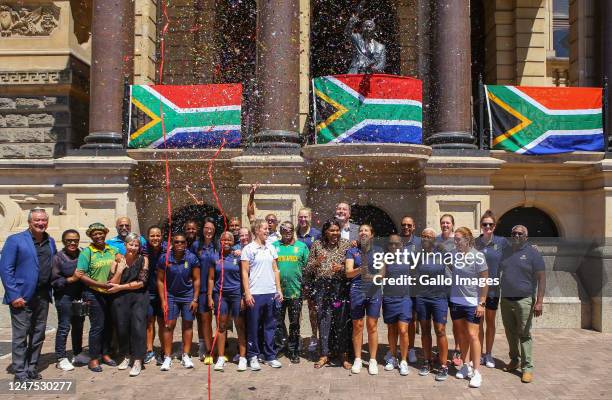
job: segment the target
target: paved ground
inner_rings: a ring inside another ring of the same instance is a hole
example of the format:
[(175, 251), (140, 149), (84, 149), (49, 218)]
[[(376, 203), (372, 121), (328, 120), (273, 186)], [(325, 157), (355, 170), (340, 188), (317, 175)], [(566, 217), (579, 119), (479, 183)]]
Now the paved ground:
[[(479, 389), (469, 389), (467, 380), (459, 380), (451, 377), (445, 382), (435, 382), (433, 376), (420, 377), (413, 365), (409, 376), (401, 377), (397, 371), (385, 372), (381, 366), (379, 376), (368, 376), (366, 368), (357, 376), (339, 367), (328, 367), (321, 370), (313, 370), (313, 363), (304, 359), (297, 365), (291, 364), (282, 357), (283, 367), (278, 371), (265, 366), (260, 372), (237, 372), (233, 364), (228, 365), (224, 373), (211, 371), (212, 399), (351, 399), (389, 399), (393, 398), (412, 399), (438, 398), (481, 399), (612, 399), (612, 380), (609, 376), (608, 362), (612, 357), (612, 335), (583, 330), (538, 330), (534, 333), (535, 343), (535, 381), (530, 384), (522, 384), (518, 375), (504, 373), (501, 369), (506, 358), (507, 348), (502, 330), (498, 333), (495, 347), (498, 369), (483, 369), (483, 386)], [(102, 374), (93, 374), (83, 367), (67, 373), (55, 369), (53, 353), (54, 332), (50, 332), (44, 346), (41, 372), (46, 379), (72, 379), (76, 381), (77, 395), (42, 395), (35, 398), (81, 398), (96, 399), (145, 397), (149, 399), (194, 398), (207, 399), (207, 367), (198, 361), (194, 370), (183, 370), (177, 361), (170, 372), (162, 372), (155, 366), (147, 367), (138, 378), (130, 378), (127, 372), (106, 367)], [(10, 363), (10, 356), (0, 359), (0, 384), (13, 377), (6, 370)], [(0, 328), (0, 341), (11, 336), (6, 328)], [(381, 331), (381, 341), (386, 343), (386, 331)], [(380, 352), (379, 359), (384, 355), (386, 348)], [(51, 312), (50, 321), (55, 320)], [(417, 336), (417, 347), (421, 341)], [(235, 348), (233, 341), (230, 350)]]

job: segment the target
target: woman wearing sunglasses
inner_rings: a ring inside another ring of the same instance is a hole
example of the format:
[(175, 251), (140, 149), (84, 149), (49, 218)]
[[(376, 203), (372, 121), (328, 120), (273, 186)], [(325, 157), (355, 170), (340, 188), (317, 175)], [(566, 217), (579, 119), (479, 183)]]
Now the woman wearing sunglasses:
[[(481, 234), (475, 241), (475, 248), (484, 254), (488, 268), (488, 276), (491, 278), (499, 278), (499, 266), (504, 250), (510, 246), (508, 242), (505, 238), (493, 234), (496, 226), (496, 220), (495, 216), (491, 210), (487, 210), (482, 216), (480, 220)], [(490, 285), (485, 306), (485, 318), (481, 320), (480, 325), (479, 338), (481, 346), (486, 348), (485, 354), (481, 356), (480, 363), (489, 368), (495, 368), (495, 363), (492, 354), (492, 350), (496, 331), (495, 326), (496, 313), (499, 305), (499, 286)], [(486, 347), (484, 340), (486, 337)]]
[(172, 240), (172, 248), (168, 255), (164, 254), (159, 260), (157, 268), (157, 282), (162, 310), (167, 310), (167, 315), (163, 332), (163, 347), (164, 359), (160, 369), (167, 372), (171, 366), (171, 358), (173, 334), (179, 315), (183, 316), (181, 325), (182, 331), (183, 353), (181, 363), (184, 368), (194, 368), (190, 355), (191, 346), (193, 335), (193, 320), (198, 308), (198, 297), (200, 285), (200, 263), (198, 258), (192, 253), (187, 250), (187, 239), (184, 233), (174, 233)]

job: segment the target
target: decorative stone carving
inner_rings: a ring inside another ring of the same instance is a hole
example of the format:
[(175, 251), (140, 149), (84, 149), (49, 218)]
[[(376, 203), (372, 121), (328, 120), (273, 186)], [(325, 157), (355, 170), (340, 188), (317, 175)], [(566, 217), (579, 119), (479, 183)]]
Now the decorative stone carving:
[(4, 37), (15, 36), (49, 36), (54, 29), (59, 25), (60, 8), (53, 4), (45, 5), (36, 7), (32, 6), (13, 6), (4, 4), (0, 6), (0, 36)]
[(0, 85), (27, 84), (66, 84), (72, 82), (73, 75), (69, 69), (56, 71), (0, 71)]

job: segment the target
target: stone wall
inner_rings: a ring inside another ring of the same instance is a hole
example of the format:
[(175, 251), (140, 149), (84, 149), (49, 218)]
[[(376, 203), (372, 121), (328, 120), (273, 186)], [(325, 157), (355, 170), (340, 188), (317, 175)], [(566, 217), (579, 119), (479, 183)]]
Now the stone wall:
[(10, 96), (0, 98), (0, 158), (12, 159), (17, 158), (28, 158), (32, 159), (60, 157), (65, 154), (66, 150), (79, 145), (86, 134), (88, 108), (86, 104), (68, 96)]

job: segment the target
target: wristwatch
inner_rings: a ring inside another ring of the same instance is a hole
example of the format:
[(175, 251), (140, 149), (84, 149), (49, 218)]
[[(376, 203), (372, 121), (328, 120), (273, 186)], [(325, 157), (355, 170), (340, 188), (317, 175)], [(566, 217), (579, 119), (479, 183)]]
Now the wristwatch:
[(486, 306), (486, 302), (483, 302), (479, 303), (479, 306), (485, 307)]

